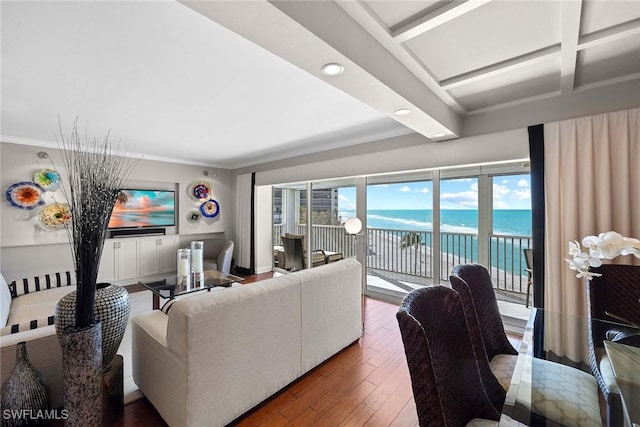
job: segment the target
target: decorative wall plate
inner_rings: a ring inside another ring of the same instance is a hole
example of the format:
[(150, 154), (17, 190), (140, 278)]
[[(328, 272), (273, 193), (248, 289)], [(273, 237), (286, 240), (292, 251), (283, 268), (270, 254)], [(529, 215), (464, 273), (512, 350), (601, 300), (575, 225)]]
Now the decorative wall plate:
[(216, 217), (219, 213), (219, 206), (218, 202), (212, 199), (201, 204), (200, 208), (200, 212), (201, 212), (203, 216), (210, 218)]
[(60, 183), (60, 176), (58, 172), (54, 170), (50, 169), (42, 169), (34, 173), (33, 179), (35, 183), (42, 187), (46, 191), (55, 191), (59, 187)]
[(190, 188), (189, 193), (191, 197), (198, 201), (204, 201), (208, 200), (211, 194), (211, 189), (209, 184), (200, 180), (199, 182), (193, 183)]
[(197, 210), (193, 210), (189, 212), (188, 211), (187, 218), (188, 222), (191, 223), (196, 223), (200, 221), (201, 217), (201, 213)]
[(47, 205), (41, 210), (39, 218), (40, 224), (46, 229), (52, 231), (56, 231), (64, 228), (71, 223), (71, 213), (69, 205), (66, 203), (52, 203)]
[(25, 181), (23, 182), (19, 182), (12, 185), (6, 190), (6, 198), (12, 206), (22, 209), (28, 210), (32, 210), (43, 204), (42, 195), (42, 188), (34, 182)]

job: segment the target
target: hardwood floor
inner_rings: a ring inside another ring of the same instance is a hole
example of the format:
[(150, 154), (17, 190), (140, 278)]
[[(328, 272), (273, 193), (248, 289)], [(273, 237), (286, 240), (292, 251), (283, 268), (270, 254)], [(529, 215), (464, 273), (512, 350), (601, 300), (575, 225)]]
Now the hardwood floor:
[[(269, 400), (237, 420), (232, 425), (245, 426), (417, 426), (418, 423), (404, 351), (395, 315), (399, 306), (366, 297), (365, 304), (365, 332), (360, 340), (316, 368)], [(141, 399), (126, 406), (124, 417), (116, 423), (116, 427), (167, 426), (147, 399)], [(509, 338), (517, 349), (520, 340), (516, 337)]]

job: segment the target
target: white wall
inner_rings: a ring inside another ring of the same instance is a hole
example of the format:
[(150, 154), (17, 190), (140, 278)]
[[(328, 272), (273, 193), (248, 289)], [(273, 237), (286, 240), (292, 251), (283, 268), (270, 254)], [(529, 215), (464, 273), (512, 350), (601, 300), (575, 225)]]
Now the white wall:
[(270, 186), (262, 186), (257, 188), (255, 196), (256, 200), (255, 210), (256, 214), (256, 231), (255, 242), (257, 248), (261, 248), (261, 250), (256, 250), (255, 263), (256, 261), (256, 273), (264, 273), (272, 270), (273, 264), (273, 247), (272, 234), (273, 218), (271, 213), (273, 212), (273, 204), (272, 190)]
[[(0, 147), (0, 187), (4, 193), (0, 205), (0, 270), (6, 279), (14, 279), (34, 274), (62, 270), (73, 270), (66, 231), (53, 232), (46, 231), (39, 227), (36, 212), (24, 211), (9, 205), (4, 194), (7, 188), (16, 182), (32, 180), (34, 172), (41, 168), (51, 168), (51, 161), (64, 176), (62, 163), (58, 149), (31, 145), (12, 144), (1, 142)], [(235, 207), (232, 190), (232, 174), (230, 170), (148, 160), (142, 159), (135, 168), (128, 186), (134, 188), (175, 189), (177, 198), (176, 227), (167, 228), (167, 234), (180, 233), (180, 245), (188, 244), (190, 240), (207, 237), (226, 237), (233, 238), (234, 211)], [(193, 209), (198, 209), (199, 203), (193, 200), (188, 193), (190, 185), (199, 179), (210, 183), (212, 190), (212, 197), (220, 203), (220, 214), (214, 219), (203, 219), (198, 223), (192, 224), (187, 221), (187, 213)], [(62, 190), (44, 193), (45, 202), (64, 201)], [(41, 151), (47, 152), (51, 160), (46, 159), (39, 159), (36, 154)], [(208, 176), (203, 176), (206, 169)]]

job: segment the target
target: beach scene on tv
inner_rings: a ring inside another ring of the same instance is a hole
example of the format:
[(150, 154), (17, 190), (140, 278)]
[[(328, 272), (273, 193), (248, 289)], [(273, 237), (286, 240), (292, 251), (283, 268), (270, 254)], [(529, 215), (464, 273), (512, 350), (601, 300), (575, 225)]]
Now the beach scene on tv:
[(120, 192), (109, 222), (108, 228), (149, 227), (154, 227), (171, 226), (175, 225), (175, 200), (173, 191), (139, 190), (131, 190), (127, 189)]

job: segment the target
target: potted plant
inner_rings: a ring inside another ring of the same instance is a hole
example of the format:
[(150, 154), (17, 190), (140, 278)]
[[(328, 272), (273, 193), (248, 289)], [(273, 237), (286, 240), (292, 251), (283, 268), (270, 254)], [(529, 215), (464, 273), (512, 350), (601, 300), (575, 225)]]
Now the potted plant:
[(59, 142), (67, 182), (62, 188), (70, 207), (71, 220), (68, 232), (76, 276), (77, 289), (73, 296), (75, 305), (71, 325), (62, 323), (64, 297), (56, 306), (56, 328), (63, 354), (64, 388), (64, 404), (69, 416), (66, 425), (89, 426), (102, 424), (102, 378), (103, 368), (102, 345), (102, 325), (96, 317), (95, 304), (98, 271), (109, 219), (120, 189), (129, 177), (136, 162), (129, 158), (117, 147), (112, 147), (108, 133), (101, 139), (81, 139), (75, 118), (70, 136), (66, 139), (60, 124), (60, 138)]

